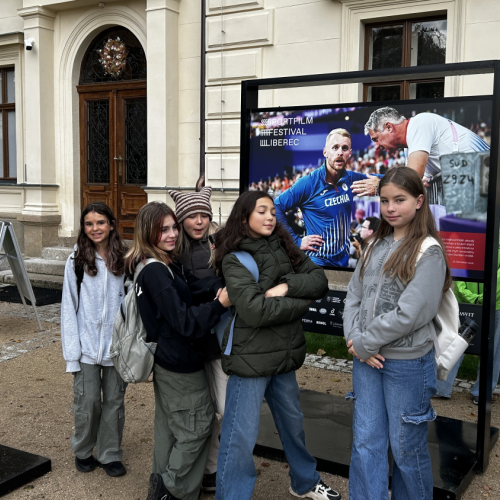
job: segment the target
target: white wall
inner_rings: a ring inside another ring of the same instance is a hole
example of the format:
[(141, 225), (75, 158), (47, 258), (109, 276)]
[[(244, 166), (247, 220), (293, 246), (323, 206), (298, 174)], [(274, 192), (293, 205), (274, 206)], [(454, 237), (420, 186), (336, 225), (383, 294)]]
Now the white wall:
[[(364, 23), (427, 14), (447, 13), (448, 23), (447, 62), (453, 62), (500, 58), (500, 0), (343, 0), (207, 0), (206, 79), (206, 164), (208, 183), (215, 187), (239, 188), (239, 141), (240, 81), (248, 79), (355, 70), (363, 69)], [(18, 113), (18, 156), (20, 181), (24, 165), (24, 115), (31, 116), (33, 111), (22, 109), (24, 52), (21, 40), (2, 48), (2, 34), (24, 30), (24, 22), (17, 9), (40, 5), (54, 14), (53, 49), (53, 93), (54, 179), (60, 186), (55, 202), (62, 217), (60, 236), (72, 236), (80, 208), (78, 112), (76, 86), (79, 67), (87, 43), (101, 30), (114, 23), (129, 27), (147, 47), (148, 33), (148, 9), (163, 8), (176, 13), (177, 46), (163, 63), (164, 70), (150, 75), (153, 81), (176, 76), (178, 87), (172, 96), (164, 96), (165, 101), (177, 99), (177, 104), (170, 108), (168, 101), (161, 104), (174, 111), (167, 119), (166, 130), (177, 130), (171, 157), (165, 149), (165, 158), (151, 166), (152, 177), (158, 186), (173, 182), (181, 186), (193, 186), (199, 174), (199, 123), (201, 0), (105, 0), (105, 9), (100, 9), (96, 0), (0, 0), (0, 65), (16, 65), (16, 80), (19, 86)], [(347, 102), (360, 100), (360, 85), (261, 92), (259, 105), (267, 106)], [(491, 92), (491, 77), (447, 78), (446, 95), (482, 94)], [(24, 191), (20, 188), (8, 191), (4, 187), (0, 194), (0, 211), (20, 211), (26, 202)], [(214, 209), (217, 214), (220, 198), (224, 217), (228, 213), (237, 194), (227, 192), (222, 197), (214, 191)], [(167, 132), (150, 127), (149, 133), (158, 143)], [(163, 192), (159, 198), (169, 201)], [(40, 203), (45, 203), (40, 192)]]
[[(208, 0), (207, 30), (207, 164), (209, 183), (220, 186), (221, 166), (225, 186), (238, 186), (239, 170), (239, 136), (240, 80), (359, 70), (363, 69), (365, 23), (445, 13), (448, 20), (447, 63), (500, 58), (500, 0), (353, 0)], [(259, 92), (259, 106), (278, 106), (349, 102), (362, 100), (362, 85), (343, 85), (338, 86), (283, 90), (268, 90)], [(492, 76), (482, 76), (446, 78), (445, 94), (449, 96), (492, 93)], [(221, 35), (221, 25), (225, 33)]]
[(18, 15), (17, 10), (22, 7), (22, 0), (2, 0), (0, 3), (0, 35), (6, 33), (10, 33), (18, 31), (23, 31), (23, 20)]

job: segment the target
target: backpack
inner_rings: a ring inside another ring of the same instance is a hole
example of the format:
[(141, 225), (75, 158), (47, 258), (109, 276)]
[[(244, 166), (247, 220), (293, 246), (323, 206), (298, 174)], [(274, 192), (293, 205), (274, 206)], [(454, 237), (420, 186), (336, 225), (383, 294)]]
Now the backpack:
[[(458, 361), (469, 345), (458, 333), (460, 325), (459, 316), (459, 305), (452, 288), (449, 288), (442, 296), (438, 312), (433, 322), (442, 328), (439, 335), (436, 335), (435, 328), (430, 329), (433, 331), (434, 351), (437, 368), (437, 379), (442, 381), (446, 380), (449, 372)], [(433, 237), (427, 237), (422, 243), (419, 254), (417, 258), (417, 262), (426, 250), (431, 246), (440, 244)]]
[[(224, 332), (228, 324), (231, 322), (230, 332), (227, 345), (224, 354), (226, 355), (230, 355), (232, 346), (235, 322), (237, 315), (237, 311), (236, 311), (233, 319), (230, 309), (222, 315), (220, 321), (214, 328), (220, 346), (222, 347), (222, 343)], [(242, 251), (230, 252), (235, 255), (238, 259), (252, 274), (257, 283), (259, 279), (259, 272), (258, 267), (253, 257), (248, 252)]]
[(153, 262), (160, 262), (166, 266), (174, 280), (174, 276), (168, 265), (151, 257), (144, 262), (139, 263), (135, 269), (133, 281), (127, 280), (128, 292), (117, 314), (113, 328), (112, 342), (110, 348), (110, 357), (116, 369), (124, 381), (128, 383), (137, 383), (147, 381), (152, 371), (154, 363), (154, 356), (157, 345), (157, 338), (152, 342), (147, 342), (147, 333), (141, 318), (137, 304), (136, 285), (137, 278), (144, 267)]

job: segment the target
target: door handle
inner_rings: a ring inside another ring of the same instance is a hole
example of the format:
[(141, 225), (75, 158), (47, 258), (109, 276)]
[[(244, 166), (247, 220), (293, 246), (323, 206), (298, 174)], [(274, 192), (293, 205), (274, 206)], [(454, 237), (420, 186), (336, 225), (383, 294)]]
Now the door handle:
[(122, 164), (123, 158), (120, 156), (116, 157), (115, 155), (114, 159), (115, 161), (119, 161), (119, 170), (118, 172), (121, 177), (122, 174)]

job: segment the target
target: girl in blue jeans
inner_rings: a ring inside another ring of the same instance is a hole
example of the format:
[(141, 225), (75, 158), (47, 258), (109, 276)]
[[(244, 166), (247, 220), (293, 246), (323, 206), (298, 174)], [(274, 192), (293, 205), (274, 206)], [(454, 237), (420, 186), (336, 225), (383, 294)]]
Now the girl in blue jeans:
[[(322, 298), (327, 292), (328, 286), (324, 271), (313, 263), (294, 243), (287, 231), (277, 222), (272, 198), (264, 192), (254, 191), (242, 194), (235, 203), (225, 227), (216, 234), (215, 266), (218, 271), (223, 273), (234, 316), (237, 310), (233, 337), (227, 326), (222, 343), (222, 368), (229, 376), (217, 468), (216, 500), (251, 500), (257, 474), (254, 465), (253, 452), (259, 430), (260, 412), (264, 396), (272, 413), (290, 468), (291, 487), (289, 492), (296, 497), (317, 500), (338, 500), (340, 495), (323, 483), (316, 469), (316, 462), (306, 449), (302, 414), (299, 402), (299, 390), (294, 373), (303, 363), (306, 352), (306, 345), (300, 319), (308, 310), (309, 301)], [(258, 268), (258, 281), (233, 252), (248, 252)]]
[[(422, 180), (415, 171), (407, 167), (392, 168), (382, 179), (379, 188), (382, 220), (373, 240), (358, 265), (349, 285), (344, 314), (344, 333), (350, 353), (354, 356), (353, 377), (353, 391), (347, 397), (353, 399), (353, 441), (349, 479), (349, 500), (384, 500), (389, 498), (388, 483), (389, 478), (388, 449), (390, 445), (394, 459), (391, 500), (431, 500), (433, 496), (433, 481), (430, 457), (427, 444), (428, 422), (434, 420), (436, 416), (429, 399), (436, 393), (436, 377), (432, 338), (439, 332), (433, 322), (438, 310), (442, 294), (452, 285), (444, 247), (436, 228)], [(422, 242), (428, 235), (436, 240), (435, 245), (429, 247), (417, 262)]]

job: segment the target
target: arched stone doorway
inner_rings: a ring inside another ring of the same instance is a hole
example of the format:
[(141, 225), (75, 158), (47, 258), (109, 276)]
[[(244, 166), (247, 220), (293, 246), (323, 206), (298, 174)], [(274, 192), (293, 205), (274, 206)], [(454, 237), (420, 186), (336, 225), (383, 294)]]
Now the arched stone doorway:
[(147, 113), (146, 90), (147, 67), (145, 53), (139, 41), (130, 31), (122, 27), (113, 27), (102, 32), (91, 42), (83, 59), (77, 89), (79, 96), (81, 195), (82, 207), (94, 201), (103, 201), (111, 207), (118, 219), (120, 232), (125, 239), (132, 239), (135, 218), (140, 207), (147, 202), (147, 194), (139, 187), (147, 185)]

